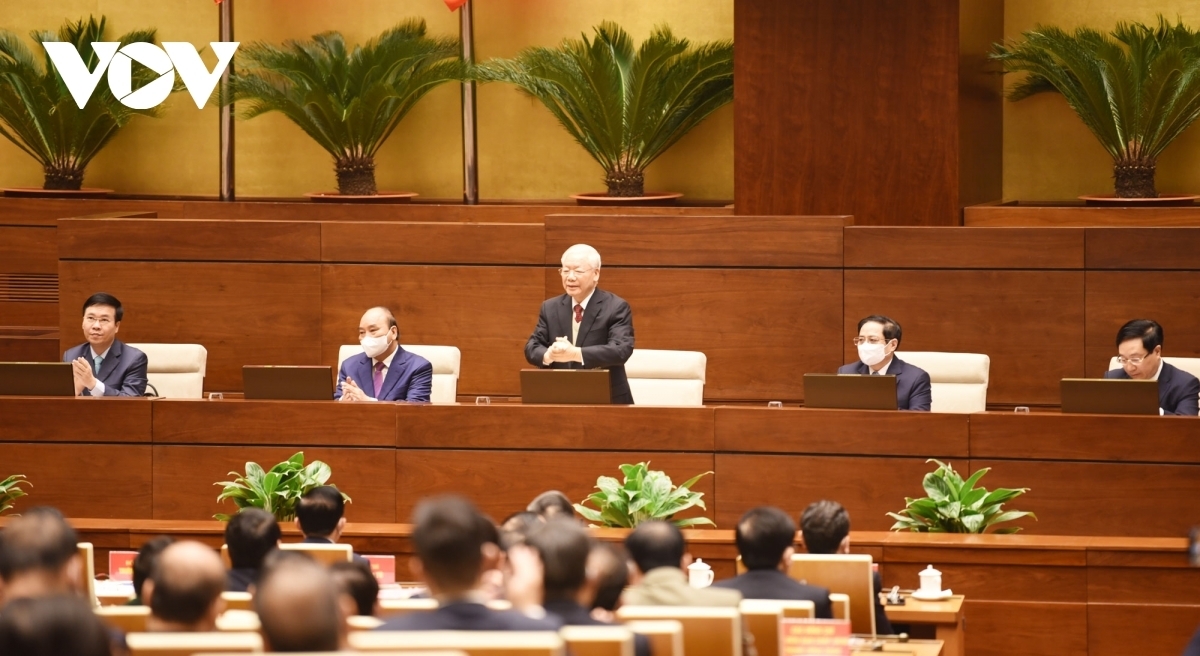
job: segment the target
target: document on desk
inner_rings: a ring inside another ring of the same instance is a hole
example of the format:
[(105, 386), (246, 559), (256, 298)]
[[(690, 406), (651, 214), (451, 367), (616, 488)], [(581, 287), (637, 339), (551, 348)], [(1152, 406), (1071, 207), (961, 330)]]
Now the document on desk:
[(851, 650), (850, 643), (851, 629), (849, 620), (803, 619), (784, 618), (780, 620), (780, 631), (779, 650), (780, 656), (850, 656)]

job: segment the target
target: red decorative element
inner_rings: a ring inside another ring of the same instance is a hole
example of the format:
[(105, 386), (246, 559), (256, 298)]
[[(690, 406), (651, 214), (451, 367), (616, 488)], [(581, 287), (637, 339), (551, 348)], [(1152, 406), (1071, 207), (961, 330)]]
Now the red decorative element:
[(443, 0), (450, 11), (456, 11), (468, 2), (468, 0)]

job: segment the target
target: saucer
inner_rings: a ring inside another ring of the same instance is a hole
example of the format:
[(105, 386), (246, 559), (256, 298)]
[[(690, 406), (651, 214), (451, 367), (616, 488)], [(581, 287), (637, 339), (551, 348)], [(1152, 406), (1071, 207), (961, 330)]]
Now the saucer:
[(929, 593), (919, 590), (914, 590), (909, 596), (915, 599), (925, 601), (939, 601), (949, 599), (953, 594), (949, 588), (936, 593)]

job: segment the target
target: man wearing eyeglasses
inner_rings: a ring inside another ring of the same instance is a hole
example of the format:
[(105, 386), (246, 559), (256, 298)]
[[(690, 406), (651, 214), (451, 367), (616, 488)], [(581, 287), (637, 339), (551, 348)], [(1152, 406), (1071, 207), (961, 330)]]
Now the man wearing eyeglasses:
[(536, 328), (528, 340), (525, 349), (526, 360), (533, 366), (555, 368), (605, 368), (609, 370), (612, 404), (632, 404), (633, 400), (624, 367), (634, 348), (634, 332), (630, 307), (626, 301), (615, 295), (597, 288), (602, 258), (595, 249), (585, 244), (575, 244), (562, 255), (560, 273), (565, 294), (547, 300), (542, 304)]
[(852, 341), (858, 350), (860, 361), (842, 366), (838, 369), (837, 374), (892, 375), (896, 376), (897, 398), (897, 410), (931, 411), (931, 383), (929, 374), (918, 367), (904, 362), (894, 355), (902, 338), (902, 330), (899, 324), (886, 316), (871, 315), (858, 322), (858, 336)]
[(1162, 359), (1163, 329), (1156, 321), (1143, 319), (1130, 321), (1121, 327), (1116, 340), (1121, 368), (1106, 372), (1104, 378), (1116, 379), (1157, 380), (1160, 399), (1160, 415), (1198, 415), (1200, 411), (1200, 379), (1167, 363)]
[(148, 359), (144, 352), (115, 339), (123, 316), (123, 308), (119, 300), (107, 293), (96, 293), (87, 299), (83, 306), (83, 318), (82, 327), (86, 342), (64, 352), (63, 361), (72, 363), (76, 396), (143, 396), (148, 383), (147, 374)]

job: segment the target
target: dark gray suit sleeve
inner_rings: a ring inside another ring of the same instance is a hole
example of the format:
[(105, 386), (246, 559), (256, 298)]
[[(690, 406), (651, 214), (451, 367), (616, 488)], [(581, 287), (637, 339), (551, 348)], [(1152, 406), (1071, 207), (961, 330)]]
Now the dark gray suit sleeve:
[(931, 390), (931, 379), (927, 372), (922, 371), (919, 377), (914, 383), (913, 389), (910, 398), (909, 411), (930, 411), (932, 399)]
[(1183, 387), (1183, 396), (1173, 410), (1164, 408), (1163, 410), (1165, 415), (1176, 415), (1195, 416), (1200, 414), (1200, 380), (1192, 376)]
[(627, 302), (622, 301), (614, 310), (612, 318), (608, 323), (608, 339), (606, 345), (586, 346), (581, 347), (584, 366), (588, 368), (610, 367), (623, 365), (631, 356), (634, 349), (634, 333), (631, 309)]
[(139, 352), (122, 379), (120, 386), (110, 385), (105, 386), (104, 396), (121, 396), (140, 397), (144, 395), (148, 382), (147, 372), (148, 366), (148, 359), (145, 353)]
[(546, 304), (543, 304), (539, 312), (538, 323), (528, 340), (525, 347), (525, 356), (528, 363), (538, 367), (544, 367), (543, 360), (546, 351), (555, 338), (550, 335), (546, 310)]

